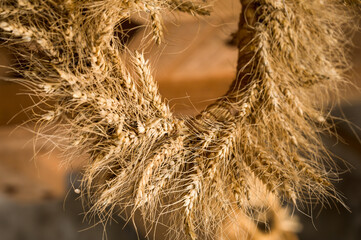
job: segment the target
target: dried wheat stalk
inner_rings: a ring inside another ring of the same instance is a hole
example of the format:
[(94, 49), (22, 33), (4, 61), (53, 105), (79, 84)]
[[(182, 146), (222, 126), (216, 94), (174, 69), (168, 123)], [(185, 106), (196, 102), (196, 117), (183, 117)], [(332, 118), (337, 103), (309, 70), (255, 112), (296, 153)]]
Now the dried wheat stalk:
[(84, 169), (82, 195), (87, 198), (93, 213), (98, 214), (106, 221), (113, 211), (130, 207), (133, 211), (140, 210), (146, 223), (154, 224), (164, 212), (172, 213), (176, 227), (171, 228), (170, 235), (180, 237), (186, 234), (190, 239), (211, 238), (226, 215), (238, 208), (251, 217), (252, 200), (249, 195), (259, 191), (255, 182), (259, 181), (267, 190), (261, 194), (275, 194), (280, 200), (287, 199), (297, 204), (341, 200), (330, 182), (336, 176), (330, 169), (334, 163), (328, 161), (327, 154), (320, 140), (319, 133), (328, 128), (325, 120), (327, 113), (317, 100), (322, 96), (337, 91), (338, 84), (343, 82), (345, 70), (349, 67), (345, 52), (348, 43), (343, 30), (352, 20), (349, 4), (359, 5), (359, 1), (328, 0), (324, 1), (278, 0), (241, 0), (243, 8), (240, 18), (239, 31), (234, 35), (239, 48), (238, 74), (228, 93), (195, 117), (177, 118), (173, 116), (168, 106), (161, 98), (147, 62), (141, 53), (130, 53), (114, 33), (118, 25), (132, 14), (145, 12), (156, 43), (162, 40), (162, 12), (178, 10), (194, 14), (209, 14), (201, 2), (170, 0), (121, 1), (109, 0), (88, 1), (84, 0), (5, 0), (0, 3), (0, 26), (2, 38), (6, 40), (5, 45), (15, 50), (21, 60), (14, 68), (24, 77), (19, 82), (25, 85), (49, 107), (37, 117), (39, 126), (55, 122), (59, 131), (65, 132), (72, 143), (66, 147), (68, 152), (76, 150), (89, 155), (89, 163)]

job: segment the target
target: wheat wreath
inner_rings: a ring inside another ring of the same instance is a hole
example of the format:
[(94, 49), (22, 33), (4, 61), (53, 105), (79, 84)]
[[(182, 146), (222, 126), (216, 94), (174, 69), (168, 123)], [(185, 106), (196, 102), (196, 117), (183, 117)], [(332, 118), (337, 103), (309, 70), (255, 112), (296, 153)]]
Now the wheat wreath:
[(18, 62), (12, 68), (22, 76), (17, 80), (30, 90), (30, 95), (40, 98), (39, 108), (35, 115), (39, 126), (51, 123), (54, 129), (66, 136), (70, 143), (64, 145), (65, 151), (87, 154), (90, 160), (84, 168), (81, 192), (94, 213), (106, 221), (113, 212), (130, 208), (132, 215), (139, 209), (145, 222), (153, 226), (163, 214), (170, 214), (173, 226), (169, 228), (169, 239), (188, 237), (193, 240), (212, 238), (223, 219), (237, 208), (252, 218), (252, 198), (261, 199), (268, 195), (275, 195), (281, 201), (290, 199), (296, 206), (342, 200), (330, 181), (337, 178), (334, 166), (320, 140), (320, 133), (329, 128), (326, 119), (328, 115), (326, 104), (328, 96), (337, 93), (339, 84), (344, 82), (345, 74), (349, 67), (347, 52), (349, 42), (344, 29), (351, 29), (355, 7), (359, 6), (360, 1), (328, 0), (241, 0), (242, 8), (238, 30), (233, 37), (239, 49), (237, 75), (229, 91), (195, 117), (175, 117), (159, 93), (148, 62), (140, 52), (131, 53), (120, 39), (120, 24), (134, 15), (143, 16), (152, 32), (153, 40), (159, 43), (163, 38), (162, 13), (181, 11), (194, 15), (206, 15), (210, 13), (210, 4), (201, 1), (157, 0), (1, 0), (0, 5), (0, 26), (3, 45), (17, 53)]

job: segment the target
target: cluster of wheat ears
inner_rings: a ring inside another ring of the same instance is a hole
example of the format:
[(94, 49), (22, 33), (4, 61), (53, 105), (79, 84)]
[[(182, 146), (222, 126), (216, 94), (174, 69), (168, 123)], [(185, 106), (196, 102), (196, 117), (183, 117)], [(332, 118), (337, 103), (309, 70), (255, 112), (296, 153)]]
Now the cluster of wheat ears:
[[(163, 39), (162, 14), (179, 11), (195, 15), (206, 15), (211, 13), (211, 4), (203, 1), (175, 0), (0, 0), (0, 33), (2, 44), (15, 52), (18, 60), (13, 69), (22, 76), (16, 81), (28, 87), (30, 95), (40, 98), (35, 116), (39, 126), (51, 124), (71, 141), (65, 145), (65, 150), (89, 155), (89, 162), (84, 168), (81, 192), (89, 204), (92, 212), (106, 221), (113, 212), (130, 209), (131, 218), (138, 209), (151, 228), (165, 214), (169, 214), (173, 225), (169, 227), (170, 236), (179, 237), (187, 235), (190, 239), (211, 238), (222, 220), (237, 208), (252, 218), (252, 194), (260, 199), (273, 193), (280, 201), (291, 200), (296, 206), (342, 200), (330, 181), (338, 178), (333, 164), (320, 140), (320, 133), (328, 128), (328, 96), (337, 94), (339, 85), (343, 83), (349, 66), (347, 54), (349, 43), (345, 30), (351, 31), (355, 7), (361, 3), (357, 0), (241, 0), (242, 10), (240, 14), (239, 29), (233, 36), (239, 50), (237, 75), (227, 93), (194, 117), (175, 117), (159, 93), (148, 62), (141, 53), (129, 51), (120, 39), (121, 23), (138, 14), (144, 18), (153, 35), (151, 40), (160, 43)], [(266, 191), (258, 191), (261, 186)]]

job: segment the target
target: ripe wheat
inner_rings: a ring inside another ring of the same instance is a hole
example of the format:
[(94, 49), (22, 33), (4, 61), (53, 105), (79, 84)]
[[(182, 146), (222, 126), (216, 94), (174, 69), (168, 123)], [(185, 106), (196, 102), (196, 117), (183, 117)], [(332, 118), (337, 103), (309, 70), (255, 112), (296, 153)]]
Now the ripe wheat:
[(181, 11), (194, 15), (206, 15), (210, 13), (203, 1), (159, 0), (129, 0), (125, 1), (107, 0), (3, 0), (0, 4), (0, 33), (5, 45), (17, 52), (19, 61), (13, 68), (23, 76), (18, 81), (28, 87), (47, 107), (37, 118), (39, 125), (53, 123), (70, 141), (65, 150), (86, 153), (90, 159), (84, 169), (81, 193), (91, 207), (91, 211), (106, 221), (113, 211), (123, 211), (130, 206), (133, 215), (138, 209), (151, 228), (163, 213), (170, 213), (176, 226), (169, 229), (172, 236), (180, 237), (184, 234), (193, 240), (199, 238), (213, 238), (221, 222), (237, 208), (252, 218), (252, 195), (259, 192), (257, 181), (266, 188), (256, 198), (263, 199), (262, 194), (277, 196), (279, 200), (287, 199), (297, 204), (334, 201), (342, 201), (331, 183), (337, 176), (320, 139), (319, 133), (329, 128), (326, 122), (327, 110), (317, 99), (337, 93), (338, 86), (344, 82), (345, 72), (349, 67), (347, 52), (349, 43), (344, 30), (351, 26), (354, 6), (360, 6), (360, 1), (324, 0), (241, 0), (242, 8), (238, 30), (233, 37), (239, 48), (238, 72), (232, 85), (226, 94), (195, 117), (174, 117), (166, 102), (162, 100), (147, 61), (141, 53), (131, 53), (115, 33), (121, 22), (136, 14), (144, 16), (157, 44), (163, 40), (162, 13)]

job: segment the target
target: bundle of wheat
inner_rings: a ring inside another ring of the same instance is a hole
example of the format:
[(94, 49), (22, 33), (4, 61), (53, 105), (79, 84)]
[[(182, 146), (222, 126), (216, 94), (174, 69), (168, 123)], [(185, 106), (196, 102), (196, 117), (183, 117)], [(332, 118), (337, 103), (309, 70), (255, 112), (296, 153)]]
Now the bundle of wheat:
[(158, 0), (129, 0), (125, 1), (107, 0), (3, 0), (0, 4), (0, 30), (6, 46), (16, 51), (19, 61), (14, 68), (23, 77), (18, 81), (24, 85), (47, 106), (40, 115), (36, 113), (39, 127), (52, 122), (60, 132), (64, 132), (71, 143), (64, 146), (66, 151), (76, 151), (89, 154), (89, 163), (84, 169), (82, 194), (91, 206), (91, 212), (99, 214), (105, 222), (114, 210), (131, 207), (133, 215), (136, 210), (141, 210), (145, 222), (153, 226), (163, 214), (170, 213), (176, 227), (169, 228), (171, 236), (180, 237), (186, 235), (192, 238), (212, 238), (224, 217), (237, 209), (252, 217), (253, 211), (249, 196), (258, 190), (255, 182), (260, 181), (266, 188), (262, 195), (275, 194), (279, 200), (288, 199), (296, 204), (335, 201), (342, 201), (330, 181), (338, 176), (330, 170), (332, 166), (318, 134), (329, 127), (326, 123), (327, 111), (317, 99), (337, 91), (338, 84), (344, 81), (344, 73), (349, 67), (346, 53), (348, 42), (344, 30), (353, 18), (351, 4), (358, 5), (360, 1), (329, 0), (325, 1), (277, 0), (241, 0), (242, 10), (238, 32), (233, 37), (239, 48), (238, 74), (228, 93), (195, 117), (175, 117), (160, 96), (147, 61), (140, 52), (130, 53), (119, 38), (119, 24), (134, 14), (139, 14), (151, 29), (156, 43), (162, 40), (162, 11), (184, 11), (193, 15), (210, 13), (202, 1)]

